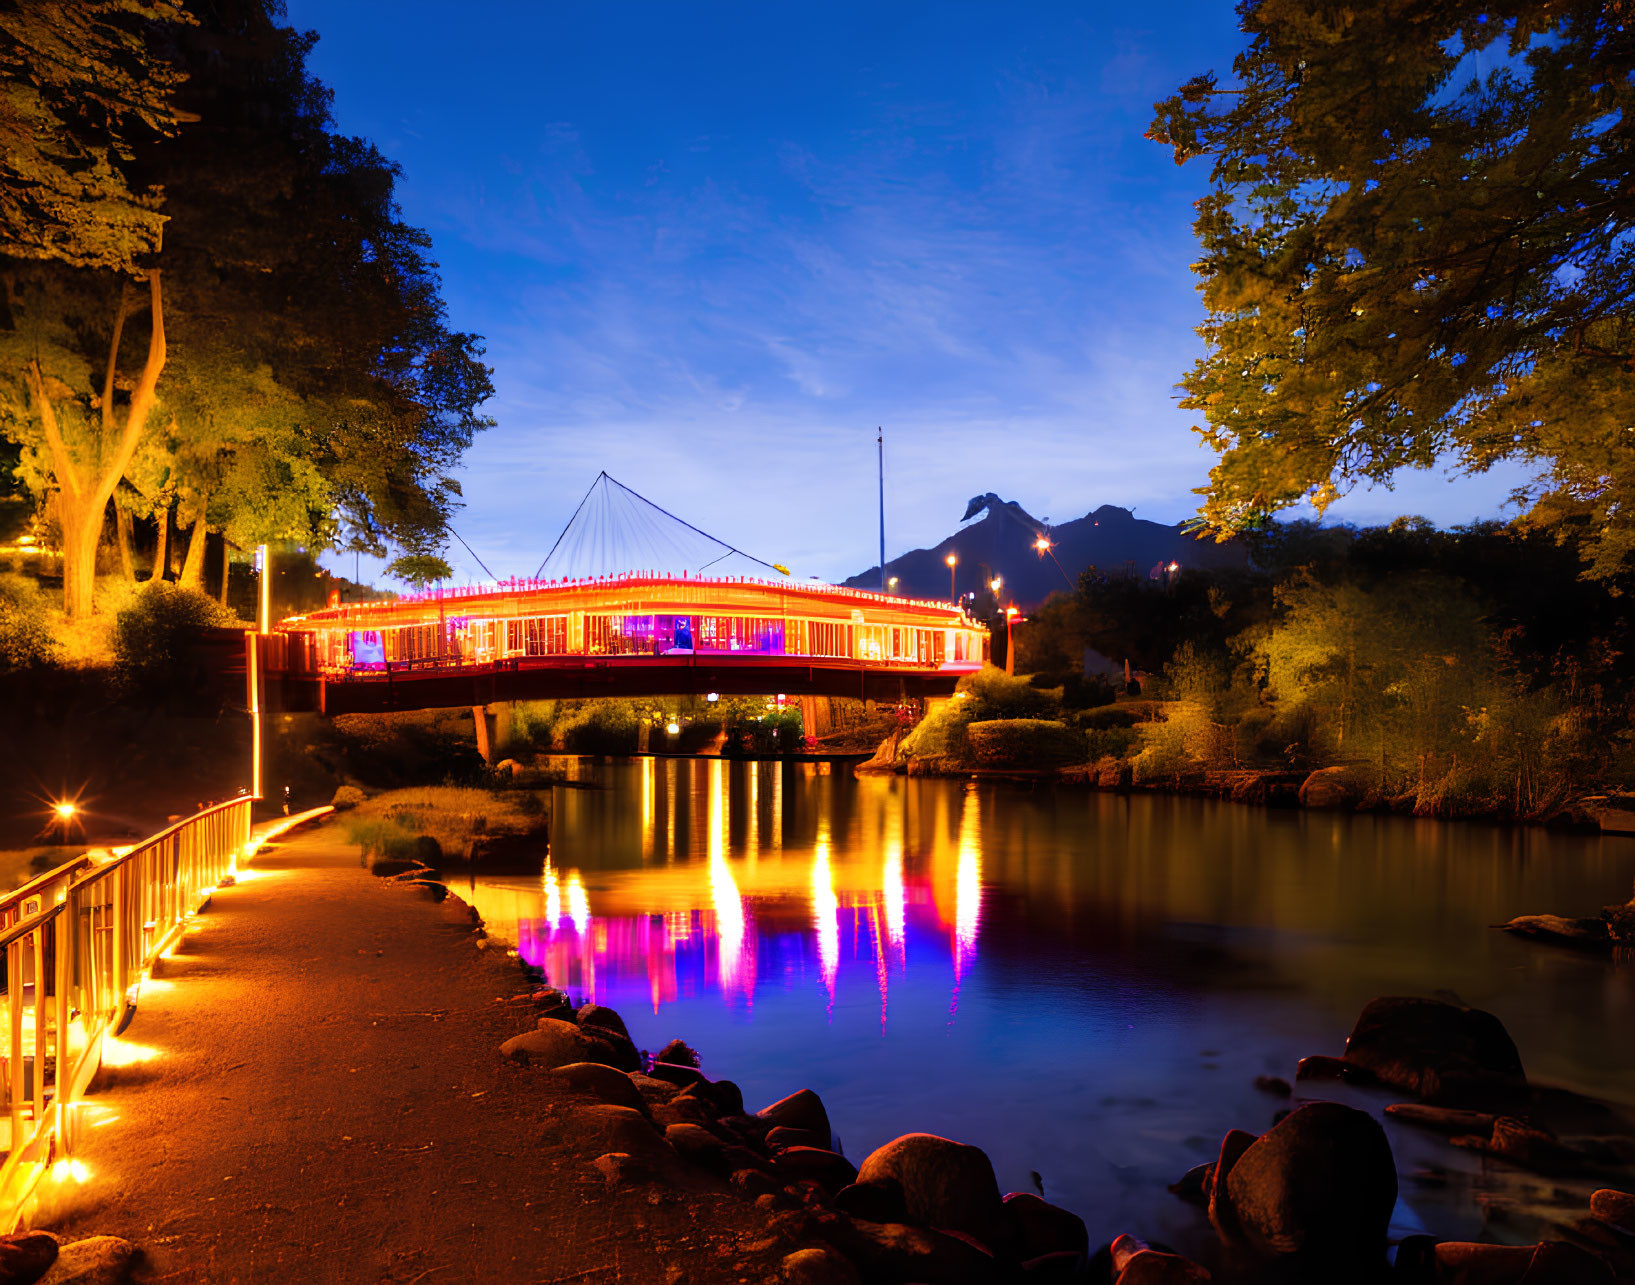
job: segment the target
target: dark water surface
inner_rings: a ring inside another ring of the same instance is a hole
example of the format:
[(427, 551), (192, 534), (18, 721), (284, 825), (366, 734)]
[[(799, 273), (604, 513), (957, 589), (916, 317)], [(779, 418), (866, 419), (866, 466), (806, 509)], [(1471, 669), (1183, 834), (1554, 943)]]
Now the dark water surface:
[[(1029, 1190), (1036, 1171), (1049, 1198), (1082, 1214), (1099, 1240), (1125, 1230), (1191, 1243), (1200, 1218), (1164, 1190), (1190, 1166), (1213, 1157), (1227, 1128), (1265, 1129), (1282, 1102), (1252, 1088), (1257, 1074), (1291, 1077), (1301, 1055), (1339, 1052), (1359, 1008), (1377, 994), (1443, 994), (1497, 1013), (1515, 1038), (1531, 1077), (1628, 1103), (1635, 1098), (1635, 969), (1513, 940), (1489, 926), (1521, 913), (1593, 914), (1635, 883), (1635, 839), (1337, 814), (1265, 811), (1212, 801), (853, 776), (847, 768), (650, 759), (578, 767), (591, 789), (558, 788), (550, 849), (538, 877), (478, 877), (465, 892), (491, 927), (560, 986), (619, 1009), (642, 1048), (681, 1036), (702, 1051), (706, 1073), (739, 1082), (752, 1109), (805, 1085), (821, 1092), (845, 1151), (855, 1160), (902, 1131), (929, 1130), (984, 1147), (1005, 1190)], [(1526, 1231), (1483, 1225), (1484, 1192), (1516, 1181), (1443, 1144), (1388, 1125), (1403, 1180), (1397, 1230), (1513, 1239)]]

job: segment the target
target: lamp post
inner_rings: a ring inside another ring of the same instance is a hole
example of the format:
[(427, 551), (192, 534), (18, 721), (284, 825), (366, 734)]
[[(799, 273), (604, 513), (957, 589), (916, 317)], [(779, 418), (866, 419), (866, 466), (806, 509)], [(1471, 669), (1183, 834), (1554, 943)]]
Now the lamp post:
[(899, 582), (899, 577), (893, 576), (887, 580), (887, 589), (890, 594), (895, 594), (897, 586)]
[(955, 577), (958, 558), (956, 553), (950, 552), (944, 559), (950, 571), (950, 601), (957, 601), (955, 591)]
[(1019, 616), (1018, 608), (1013, 605), (1005, 608), (1005, 615), (1007, 630), (1007, 645), (1005, 671), (1007, 675), (1014, 675), (1015, 669), (1012, 627), (1013, 623)]

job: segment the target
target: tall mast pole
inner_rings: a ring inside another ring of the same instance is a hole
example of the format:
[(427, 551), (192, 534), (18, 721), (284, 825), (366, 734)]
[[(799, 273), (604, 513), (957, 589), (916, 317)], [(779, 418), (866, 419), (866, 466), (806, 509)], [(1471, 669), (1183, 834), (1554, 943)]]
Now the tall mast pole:
[(885, 544), (883, 465), (883, 427), (878, 427), (877, 432), (877, 456), (879, 491), (879, 561), (880, 589), (883, 593), (887, 587)]

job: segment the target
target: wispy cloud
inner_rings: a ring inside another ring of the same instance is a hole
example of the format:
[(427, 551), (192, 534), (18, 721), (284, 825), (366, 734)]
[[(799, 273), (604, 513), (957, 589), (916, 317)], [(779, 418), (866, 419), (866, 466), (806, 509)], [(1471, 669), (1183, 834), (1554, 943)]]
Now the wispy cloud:
[[(828, 578), (852, 574), (875, 560), (874, 431), (886, 427), (889, 547), (896, 551), (946, 535), (972, 494), (994, 490), (1060, 522), (1108, 501), (1172, 522), (1190, 514), (1211, 462), (1175, 404), (1174, 382), (1198, 353), (1189, 207), (1203, 178), (1142, 139), (1153, 99), (1194, 72), (1229, 62), (1237, 42), (1227, 7), (1197, 3), (1165, 31), (1124, 28), (1078, 8), (1018, 12), (1001, 21), (986, 7), (938, 9), (936, 23), (885, 20), (868, 7), (762, 13), (741, 32), (657, 5), (633, 11), (506, 10), (516, 29), (483, 39), (450, 23), (435, 55), (377, 24), (318, 11), (320, 71), (336, 85), (342, 123), (383, 139), (406, 170), (405, 210), (434, 233), (455, 323), (487, 335), (500, 426), (478, 441), (461, 475), (468, 506), (456, 525), (498, 573), (531, 571), (600, 468), (743, 548)], [(1470, 485), (1411, 493), (1432, 516), (1465, 518), (1484, 490)], [(382, 101), (380, 128), (357, 106)]]

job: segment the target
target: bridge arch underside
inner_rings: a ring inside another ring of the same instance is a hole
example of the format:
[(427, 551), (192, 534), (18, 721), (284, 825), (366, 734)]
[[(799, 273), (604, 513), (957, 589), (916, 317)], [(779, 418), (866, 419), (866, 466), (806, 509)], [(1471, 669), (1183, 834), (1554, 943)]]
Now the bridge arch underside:
[[(320, 713), (335, 715), (466, 707), (518, 700), (657, 697), (687, 695), (772, 695), (847, 697), (891, 703), (952, 694), (960, 672), (871, 665), (843, 659), (817, 663), (758, 657), (709, 658), (644, 656), (590, 660), (536, 661), (465, 667), (455, 671), (396, 674), (386, 677), (323, 682), (319, 695)], [(293, 691), (285, 708), (303, 703)]]

